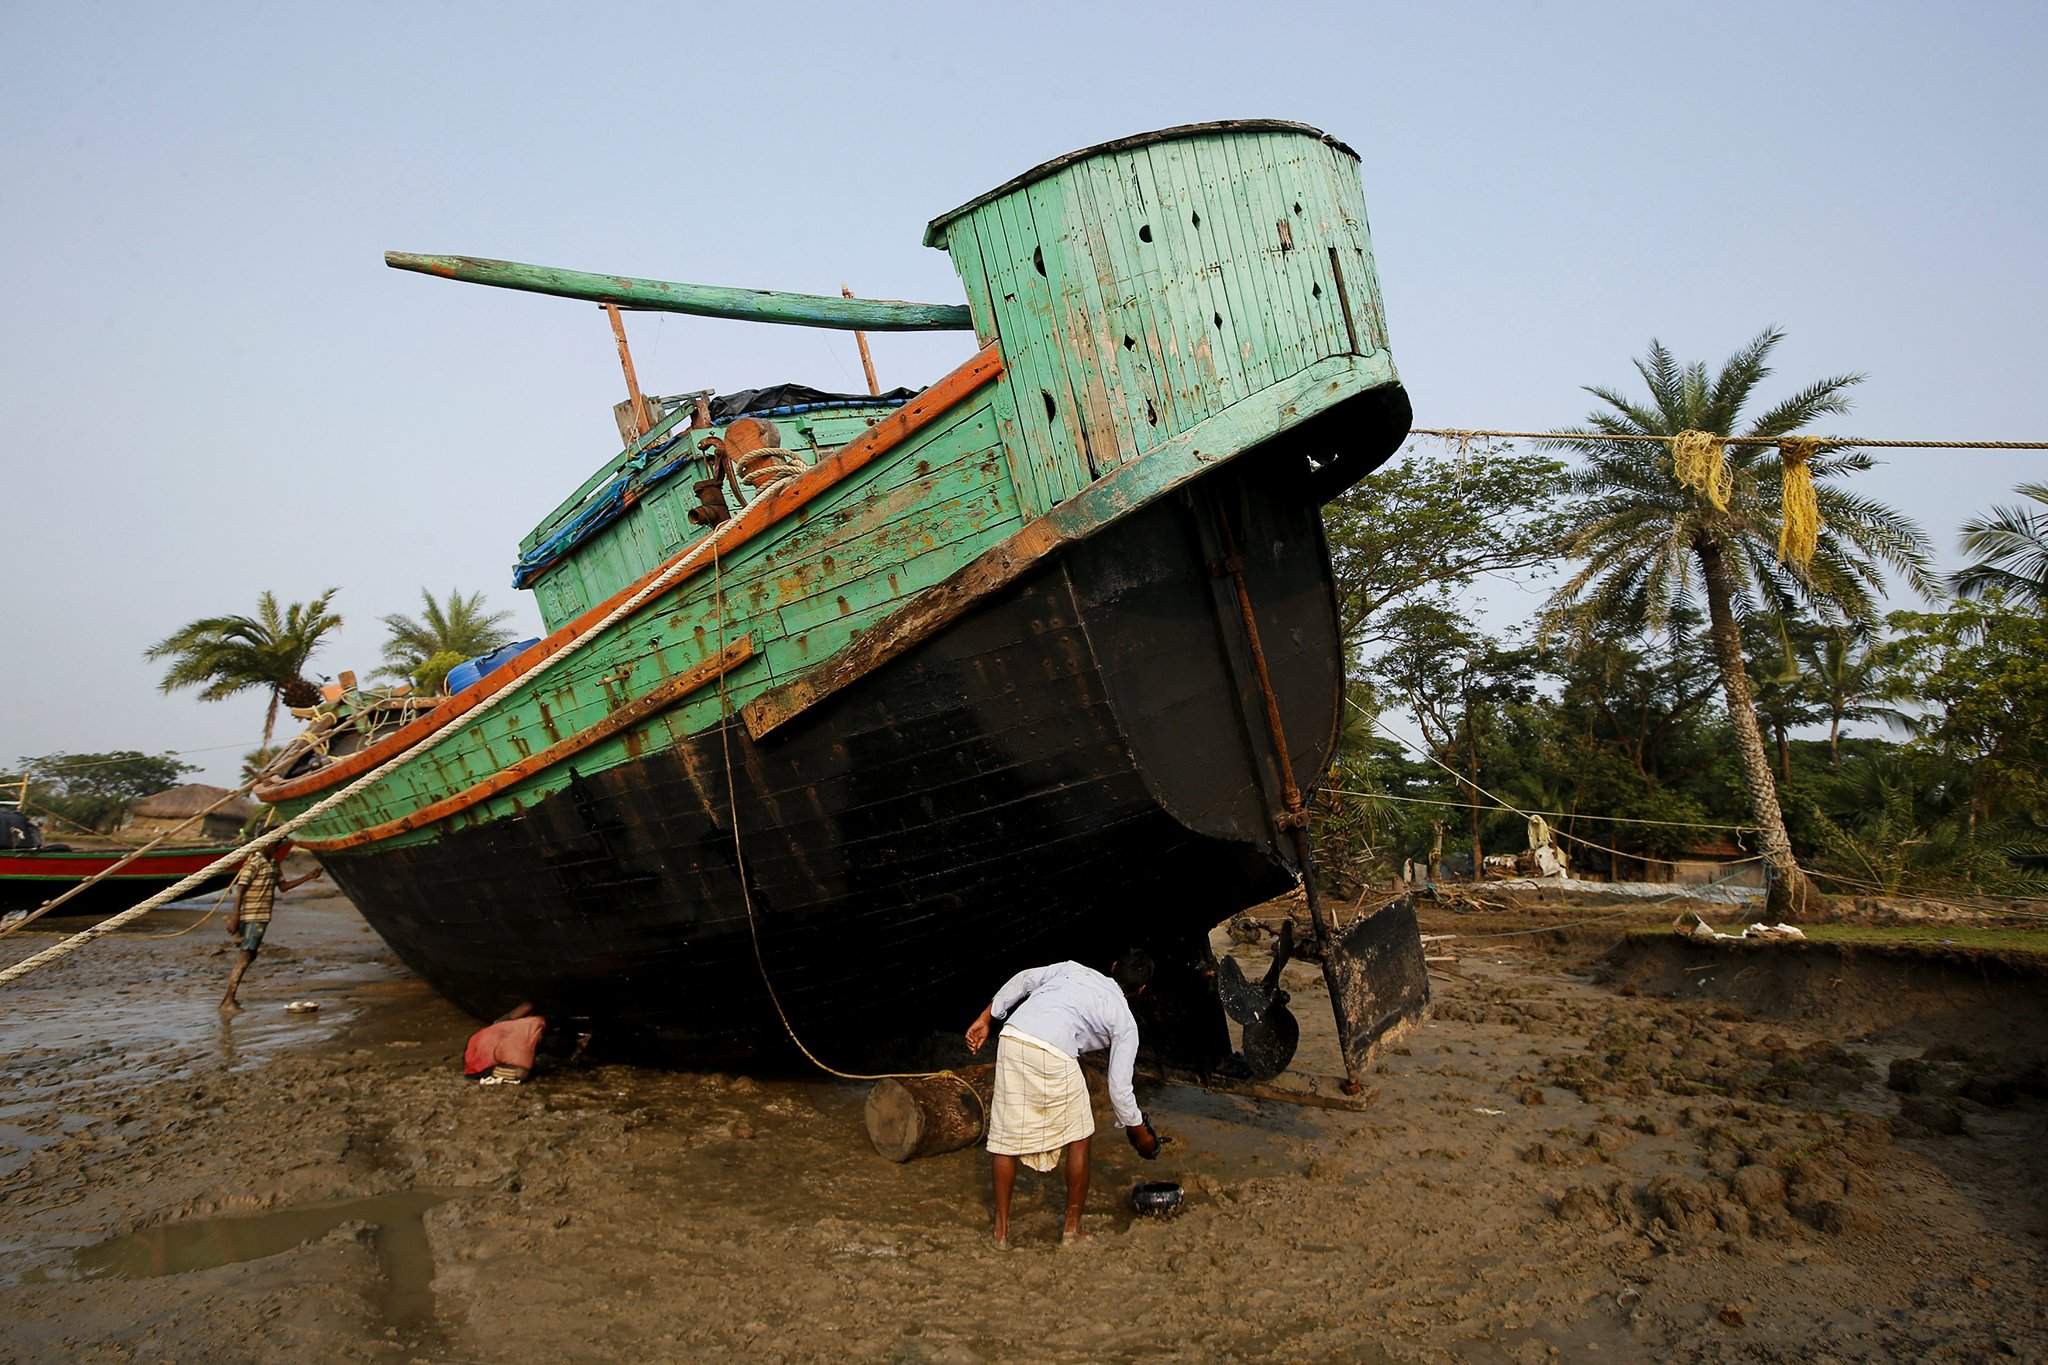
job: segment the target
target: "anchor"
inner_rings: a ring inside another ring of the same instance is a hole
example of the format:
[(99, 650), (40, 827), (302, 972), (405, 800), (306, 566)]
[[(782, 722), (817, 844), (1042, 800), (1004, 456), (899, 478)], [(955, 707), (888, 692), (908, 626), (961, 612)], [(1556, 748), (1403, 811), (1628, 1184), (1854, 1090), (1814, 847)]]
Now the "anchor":
[(1226, 1015), (1242, 1026), (1242, 1048), (1225, 1065), (1225, 1070), (1262, 1081), (1270, 1079), (1287, 1069), (1299, 1044), (1300, 1026), (1288, 1008), (1290, 994), (1279, 985), (1282, 972), (1293, 951), (1293, 922), (1283, 921), (1268, 971), (1256, 987), (1244, 975), (1235, 957), (1226, 956), (1218, 963), (1216, 985)]

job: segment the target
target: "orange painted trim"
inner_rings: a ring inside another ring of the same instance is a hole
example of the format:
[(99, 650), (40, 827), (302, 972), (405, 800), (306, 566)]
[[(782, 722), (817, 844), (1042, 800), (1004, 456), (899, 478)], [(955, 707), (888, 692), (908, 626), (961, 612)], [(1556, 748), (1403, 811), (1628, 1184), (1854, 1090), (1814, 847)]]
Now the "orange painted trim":
[(337, 839), (298, 841), (307, 850), (322, 852), (343, 850), (407, 833), (466, 810), (706, 687), (754, 655), (753, 637), (749, 635), (730, 643), (721, 654), (667, 680), (635, 700), (615, 710), (583, 730), (500, 770), (489, 778), (395, 820), (359, 829)]
[(841, 481), (881, 457), (1004, 372), (999, 342), (991, 342), (974, 356), (918, 394), (851, 443), (749, 505), (738, 516), (553, 633), (482, 680), (386, 738), (303, 777), (259, 788), (254, 795), (268, 804), (310, 796), (361, 775), (416, 744), (545, 663), (589, 631), (641, 589), (683, 561), (702, 556), (716, 543), (720, 557), (794, 513)]

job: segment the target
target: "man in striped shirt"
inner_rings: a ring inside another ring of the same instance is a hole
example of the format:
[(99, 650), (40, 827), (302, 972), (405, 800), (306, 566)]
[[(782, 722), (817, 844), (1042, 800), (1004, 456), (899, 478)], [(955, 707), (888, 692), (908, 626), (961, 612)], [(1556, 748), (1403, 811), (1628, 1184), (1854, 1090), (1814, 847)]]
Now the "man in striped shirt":
[(226, 930), (231, 939), (240, 938), (241, 951), (219, 1009), (225, 1015), (241, 1012), (236, 994), (246, 972), (255, 959), (272, 918), (276, 896), (324, 875), (318, 867), (304, 877), (280, 882), (279, 865), (289, 844), (280, 844), (274, 861), (270, 851), (255, 852), (245, 859), (233, 882), (235, 905), (227, 917)]

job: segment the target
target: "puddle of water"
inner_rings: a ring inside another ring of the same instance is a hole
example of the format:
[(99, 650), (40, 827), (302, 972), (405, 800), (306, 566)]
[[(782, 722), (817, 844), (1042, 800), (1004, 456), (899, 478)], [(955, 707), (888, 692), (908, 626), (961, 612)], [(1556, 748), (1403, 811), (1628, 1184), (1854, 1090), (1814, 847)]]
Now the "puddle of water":
[(378, 1306), (385, 1323), (403, 1330), (421, 1328), (433, 1319), (433, 1260), (422, 1216), (458, 1192), (437, 1190), (413, 1190), (388, 1195), (291, 1207), (266, 1213), (185, 1220), (142, 1230), (75, 1252), (70, 1274), (83, 1278), (145, 1278), (180, 1274), (273, 1256), (318, 1239), (348, 1222), (373, 1224), (383, 1286)]

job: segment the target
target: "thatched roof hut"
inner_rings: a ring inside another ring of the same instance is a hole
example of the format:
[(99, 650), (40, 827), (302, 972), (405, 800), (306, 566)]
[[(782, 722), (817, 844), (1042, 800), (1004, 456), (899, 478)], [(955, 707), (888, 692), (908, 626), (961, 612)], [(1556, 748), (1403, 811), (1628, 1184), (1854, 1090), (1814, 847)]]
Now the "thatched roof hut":
[[(191, 783), (173, 787), (135, 802), (121, 831), (131, 837), (150, 839), (169, 832), (230, 794), (230, 790), (205, 784)], [(249, 820), (260, 813), (261, 807), (237, 796), (176, 835), (177, 842), (208, 843), (233, 839)]]

